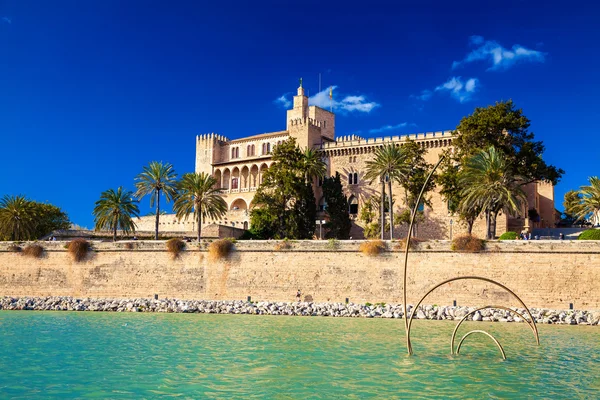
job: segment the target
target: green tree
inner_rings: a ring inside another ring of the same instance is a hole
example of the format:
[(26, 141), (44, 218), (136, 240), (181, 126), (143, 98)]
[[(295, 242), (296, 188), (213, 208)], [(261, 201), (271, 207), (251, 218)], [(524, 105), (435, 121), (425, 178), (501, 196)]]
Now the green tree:
[(227, 204), (221, 196), (221, 188), (217, 187), (218, 182), (211, 175), (204, 173), (185, 173), (178, 185), (178, 194), (175, 200), (173, 208), (178, 219), (187, 219), (193, 212), (197, 227), (197, 239), (200, 243), (201, 238), (202, 220), (208, 217), (215, 219), (222, 217), (227, 211)]
[(70, 228), (71, 223), (67, 214), (60, 208), (54, 205), (46, 203), (32, 202), (33, 207), (35, 211), (36, 217), (35, 229), (33, 237), (40, 238), (47, 235), (56, 230), (65, 230)]
[(467, 159), (483, 149), (487, 149), (492, 146), (503, 153), (509, 170), (508, 175), (520, 178), (518, 184), (522, 186), (532, 182), (545, 180), (550, 181), (555, 185), (560, 179), (564, 171), (554, 166), (547, 164), (542, 158), (544, 147), (542, 141), (536, 141), (533, 133), (529, 131), (530, 121), (523, 113), (521, 109), (517, 109), (512, 101), (497, 103), (484, 108), (476, 108), (472, 114), (462, 119), (454, 132), (455, 137), (452, 141), (453, 150), (443, 152), (444, 160), (440, 168), (441, 172), (436, 179), (441, 188), (440, 193), (447, 202), (451, 212), (457, 212), (460, 218), (467, 223), (470, 232), (474, 222), (483, 209), (472, 202), (469, 207), (465, 207), (462, 196), (466, 188), (461, 186), (460, 174)]
[(460, 178), (462, 190), (462, 199), (461, 208), (472, 209), (480, 207), (486, 214), (487, 239), (494, 239), (496, 230), (496, 220), (498, 213), (502, 210), (509, 213), (518, 213), (522, 202), (525, 201), (525, 195), (520, 186), (520, 178), (512, 175), (510, 167), (503, 153), (490, 146), (487, 150), (480, 150), (466, 160)]
[(150, 200), (150, 208), (156, 204), (155, 219), (155, 240), (158, 240), (159, 234), (159, 219), (161, 214), (160, 207), (160, 200), (161, 192), (165, 197), (167, 202), (171, 202), (177, 193), (176, 184), (177, 186), (177, 175), (172, 164), (153, 161), (147, 166), (143, 167), (143, 172), (138, 175), (135, 179), (136, 192), (135, 196), (140, 199), (147, 195), (151, 195)]
[(582, 201), (582, 197), (579, 191), (572, 190), (565, 193), (564, 198), (563, 204), (564, 210), (564, 214), (563, 212), (565, 222), (572, 224), (578, 219), (578, 210), (580, 206)]
[(600, 178), (594, 176), (589, 178), (590, 185), (582, 186), (578, 192), (581, 197), (581, 202), (575, 209), (578, 221), (579, 220), (589, 219), (593, 225), (600, 223)]
[[(371, 181), (378, 180), (381, 185), (381, 199), (386, 199), (385, 186), (387, 181), (389, 195), (388, 197), (390, 217), (390, 238), (393, 239), (393, 203), (392, 182), (397, 182), (406, 181), (406, 177), (409, 173), (410, 169), (408, 153), (405, 149), (406, 146), (398, 147), (390, 144), (377, 149), (372, 160), (366, 162), (366, 171), (365, 178)], [(385, 206), (383, 201), (381, 201), (380, 208), (380, 214), (381, 220), (380, 224), (381, 230), (381, 239), (384, 240), (385, 220)]]
[(311, 183), (314, 178), (324, 178), (326, 171), (326, 165), (323, 161), (321, 153), (311, 148), (305, 148), (303, 155), (303, 168), (305, 172), (305, 179), (307, 183)]
[[(316, 213), (316, 204), (311, 185), (307, 183), (307, 178), (310, 174), (306, 164), (304, 154), (296, 145), (295, 138), (290, 138), (274, 148), (272, 156), (273, 163), (263, 175), (263, 179), (252, 202), (256, 206), (250, 213), (252, 226), (261, 226), (264, 232), (273, 232), (273, 238), (294, 238), (298, 239), (311, 238), (314, 232)], [(270, 221), (274, 224), (267, 228), (264, 223)], [(268, 221), (264, 215), (269, 215)], [(259, 212), (258, 208), (264, 210)]]
[(36, 211), (33, 203), (24, 196), (14, 196), (4, 195), (0, 201), (0, 235), (5, 240), (28, 240), (35, 237), (35, 223)]
[(135, 232), (136, 226), (132, 217), (139, 217), (139, 210), (136, 199), (131, 191), (124, 190), (124, 187), (119, 187), (116, 191), (112, 189), (102, 192), (99, 200), (95, 202), (95, 207), (93, 211), (95, 226), (95, 230), (112, 230), (113, 234), (113, 241), (117, 240), (117, 230), (121, 229), (124, 233)]
[(348, 239), (349, 237), (352, 224), (350, 219), (348, 201), (343, 192), (343, 188), (339, 172), (333, 177), (325, 178), (322, 186), (325, 199), (327, 206), (325, 210), (328, 218), (328, 223), (324, 226), (328, 229), (327, 238)]

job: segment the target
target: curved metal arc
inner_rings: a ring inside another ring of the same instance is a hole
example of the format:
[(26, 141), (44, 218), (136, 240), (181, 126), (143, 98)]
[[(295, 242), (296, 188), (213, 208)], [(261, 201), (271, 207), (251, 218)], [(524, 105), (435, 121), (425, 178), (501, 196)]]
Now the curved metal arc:
[(461, 280), (466, 280), (471, 279), (484, 281), (493, 284), (502, 288), (512, 294), (522, 306), (526, 311), (530, 318), (533, 323), (533, 326), (536, 336), (538, 335), (537, 327), (534, 319), (529, 309), (517, 294), (507, 287), (500, 283), (488, 278), (475, 276), (466, 276), (462, 277), (457, 277), (446, 280), (436, 285), (427, 292), (419, 301), (416, 306), (412, 310), (407, 322), (408, 325), (406, 334), (407, 338), (407, 346), (409, 354), (412, 354), (412, 347), (410, 341), (410, 332), (415, 312), (427, 296), (439, 287), (451, 282)]
[(407, 270), (408, 254), (410, 247), (410, 239), (412, 235), (412, 231), (416, 214), (425, 189), (435, 171), (444, 159), (444, 155), (443, 154), (428, 175), (416, 201), (416, 203), (412, 210), (410, 223), (409, 225), (405, 247), (404, 267), (403, 288), (403, 308), (405, 324), (406, 338), (407, 347), (409, 355), (413, 354), (409, 336), (409, 326), (407, 318)]
[(532, 331), (536, 340), (537, 345), (540, 344), (539, 340), (539, 336), (534, 326), (534, 323), (527, 320), (524, 315), (513, 309), (503, 306), (497, 306), (489, 305), (482, 307), (478, 308), (466, 314), (457, 324), (453, 332), (451, 340), (451, 354), (454, 354), (454, 348), (455, 338), (458, 330), (462, 323), (470, 316), (477, 312), (482, 310), (491, 308), (498, 309), (502, 309), (506, 310), (515, 314), (525, 321), (528, 324)]
[(477, 333), (481, 333), (486, 335), (492, 339), (495, 343), (499, 349), (502, 355), (503, 360), (506, 360), (506, 356), (503, 348), (496, 338), (487, 332), (482, 330), (474, 330), (469, 332), (463, 336), (458, 345), (456, 354), (459, 354), (461, 346), (463, 342), (466, 338), (472, 334)]

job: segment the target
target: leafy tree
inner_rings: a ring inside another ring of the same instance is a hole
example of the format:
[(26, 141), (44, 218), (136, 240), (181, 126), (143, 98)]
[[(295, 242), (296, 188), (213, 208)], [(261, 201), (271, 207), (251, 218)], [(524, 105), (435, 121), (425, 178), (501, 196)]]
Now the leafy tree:
[(193, 212), (197, 227), (197, 240), (201, 241), (201, 232), (203, 219), (209, 217), (215, 219), (222, 217), (227, 211), (227, 205), (221, 195), (221, 188), (217, 187), (218, 182), (211, 175), (204, 173), (187, 173), (183, 175), (182, 179), (178, 184), (178, 194), (175, 200), (173, 208), (179, 220), (184, 219), (186, 220)]
[(67, 214), (63, 210), (56, 206), (51, 204), (35, 202), (31, 202), (35, 211), (36, 217), (35, 229), (33, 237), (40, 238), (56, 230), (65, 230), (70, 228), (71, 224)]
[[(428, 194), (435, 188), (436, 182), (433, 176), (428, 182), (425, 187), (425, 183), (429, 174), (433, 167), (431, 164), (427, 163), (424, 157), (426, 153), (426, 149), (422, 147), (412, 140), (402, 146), (402, 148), (408, 161), (409, 172), (399, 176), (398, 181), (404, 191), (404, 202), (408, 208), (408, 215), (405, 211), (405, 217), (399, 220), (403, 222), (407, 220), (406, 224), (410, 224), (410, 215), (416, 204), (417, 198), (423, 188), (423, 195), (421, 199), (421, 205), (431, 206), (431, 200)], [(415, 234), (418, 223), (424, 221), (424, 214), (423, 210), (419, 210), (416, 216), (413, 234)]]
[(522, 177), (521, 185), (542, 180), (549, 181), (556, 185), (564, 173), (562, 169), (547, 164), (542, 157), (544, 146), (541, 141), (536, 141), (533, 133), (529, 131), (530, 121), (523, 113), (521, 109), (516, 109), (513, 102), (511, 100), (504, 102), (499, 102), (485, 108), (476, 108), (473, 114), (462, 119), (456, 129), (458, 135), (452, 142), (456, 159), (460, 163), (465, 157), (469, 157), (482, 149), (487, 149), (492, 146), (503, 153), (506, 160), (509, 175)]
[(35, 223), (36, 211), (33, 203), (23, 196), (13, 196), (5, 195), (0, 201), (0, 235), (5, 240), (28, 240), (35, 237)]
[(159, 230), (159, 219), (161, 214), (160, 205), (160, 197), (162, 192), (168, 202), (172, 201), (177, 193), (176, 186), (177, 182), (176, 179), (177, 175), (172, 164), (153, 161), (147, 166), (143, 167), (143, 172), (136, 177), (136, 191), (135, 196), (139, 199), (147, 195), (151, 195), (150, 200), (150, 208), (156, 204), (155, 219), (155, 240), (158, 240)]
[(556, 185), (564, 173), (562, 169), (547, 164), (542, 157), (544, 147), (542, 141), (536, 141), (533, 133), (529, 131), (530, 121), (523, 113), (521, 109), (516, 109), (514, 104), (511, 100), (504, 102), (499, 102), (484, 108), (476, 108), (472, 114), (462, 119), (456, 129), (455, 133), (456, 137), (452, 140), (453, 150), (443, 152), (445, 158), (441, 166), (437, 181), (441, 188), (440, 193), (448, 203), (451, 212), (458, 212), (461, 219), (467, 222), (470, 231), (475, 220), (483, 209), (471, 203), (470, 208), (465, 208), (461, 197), (467, 188), (461, 186), (459, 175), (467, 159), (482, 149), (487, 149), (492, 146), (503, 153), (508, 167), (508, 175), (520, 178), (519, 182), (520, 186), (536, 181), (548, 180)]
[(519, 184), (519, 178), (512, 175), (510, 167), (503, 153), (490, 146), (487, 150), (480, 150), (467, 159), (460, 177), (460, 184), (463, 189), (462, 196), (461, 208), (470, 209), (480, 208), (486, 213), (487, 238), (492, 240), (495, 236), (497, 215), (501, 210), (517, 213), (521, 204), (525, 199), (525, 195)]
[(344, 194), (339, 172), (336, 172), (336, 176), (324, 179), (322, 187), (327, 206), (326, 211), (329, 220), (325, 226), (328, 230), (327, 234), (327, 238), (348, 239), (349, 237), (352, 224), (350, 219), (348, 201)]
[[(386, 199), (385, 184), (387, 181), (389, 195), (388, 200), (388, 204), (390, 215), (390, 221), (393, 221), (393, 203), (392, 182), (396, 182), (405, 181), (410, 169), (408, 153), (405, 149), (406, 146), (398, 147), (390, 144), (379, 148), (375, 151), (373, 160), (367, 161), (365, 178), (371, 181), (378, 180), (381, 184), (381, 199)], [(385, 206), (383, 201), (380, 205), (380, 214), (381, 220), (380, 224), (381, 230), (381, 239), (384, 240), (385, 218)], [(390, 225), (390, 238), (393, 238), (393, 222)]]
[(95, 226), (96, 231), (104, 229), (112, 230), (113, 234), (113, 241), (116, 241), (117, 235), (117, 230), (119, 229), (126, 233), (135, 232), (136, 225), (133, 221), (133, 217), (139, 217), (139, 210), (136, 199), (131, 191), (124, 190), (123, 187), (119, 187), (116, 191), (112, 189), (102, 192), (99, 200), (95, 202), (95, 207), (93, 211)]
[(594, 176), (589, 178), (590, 185), (582, 186), (578, 192), (581, 197), (581, 202), (575, 209), (578, 220), (589, 219), (594, 225), (600, 223), (600, 178)]
[[(256, 206), (251, 212), (251, 227), (260, 226), (263, 232), (273, 232), (273, 238), (294, 238), (298, 239), (311, 238), (314, 232), (316, 213), (316, 204), (311, 185), (307, 183), (307, 178), (310, 174), (304, 153), (297, 147), (295, 139), (290, 138), (274, 148), (272, 156), (273, 163), (263, 175), (263, 179), (252, 202)], [(266, 215), (271, 216), (275, 219), (266, 219)], [(269, 221), (273, 224), (266, 226)]]

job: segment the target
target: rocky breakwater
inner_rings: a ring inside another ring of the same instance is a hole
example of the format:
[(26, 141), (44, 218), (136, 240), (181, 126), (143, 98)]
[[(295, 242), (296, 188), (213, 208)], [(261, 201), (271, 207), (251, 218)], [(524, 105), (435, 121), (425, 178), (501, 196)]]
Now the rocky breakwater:
[[(0, 301), (0, 310), (76, 311), (136, 312), (195, 313), (222, 314), (284, 315), (293, 316), (361, 317), (366, 318), (404, 318), (401, 304), (375, 304), (292, 302), (266, 302), (188, 300), (166, 299), (81, 299), (69, 297), (2, 297)], [(577, 325), (600, 325), (600, 311), (530, 309), (537, 323)], [(477, 307), (424, 305), (419, 307), (415, 315), (415, 319), (444, 320), (460, 320)], [(474, 313), (466, 320), (496, 322), (524, 322), (521, 318), (506, 310), (496, 309), (484, 309)], [(520, 313), (525, 315), (525, 309), (514, 308)], [(409, 312), (414, 308), (409, 305)]]

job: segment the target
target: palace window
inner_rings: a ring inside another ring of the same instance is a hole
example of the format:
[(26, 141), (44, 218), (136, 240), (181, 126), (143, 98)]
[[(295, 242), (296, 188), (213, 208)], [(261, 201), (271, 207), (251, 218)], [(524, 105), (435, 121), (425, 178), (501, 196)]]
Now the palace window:
[(239, 147), (235, 147), (231, 149), (231, 157), (232, 159), (237, 158), (239, 158)]
[(358, 214), (358, 200), (354, 195), (350, 197), (348, 202), (349, 204), (349, 214)]
[(352, 173), (349, 173), (348, 178), (348, 184), (353, 185), (359, 184), (358, 183), (358, 173), (356, 172)]
[(248, 145), (247, 148), (247, 155), (248, 157), (256, 155), (255, 154), (255, 146), (253, 145)]
[(231, 188), (234, 189), (238, 189), (238, 185), (239, 179), (237, 178), (232, 178), (231, 183)]

